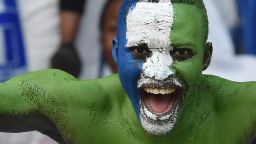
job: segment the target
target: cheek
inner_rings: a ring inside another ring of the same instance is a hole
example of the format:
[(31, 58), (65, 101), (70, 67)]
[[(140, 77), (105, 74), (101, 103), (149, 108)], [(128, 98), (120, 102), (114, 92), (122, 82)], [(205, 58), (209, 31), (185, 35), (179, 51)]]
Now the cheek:
[(138, 82), (137, 81), (138, 79), (142, 70), (143, 61), (139, 61), (135, 59), (134, 59), (130, 52), (129, 52), (125, 50), (121, 50), (123, 51), (119, 51), (119, 53), (118, 58), (119, 56), (118, 65), (118, 70), (120, 74), (123, 78), (129, 79), (128, 81)]
[(198, 80), (202, 72), (201, 67), (202, 69), (202, 67), (201, 63), (197, 60), (195, 59), (191, 59), (193, 60), (189, 60), (184, 62), (179, 62), (175, 63), (172, 67), (174, 68), (172, 69), (175, 69), (177, 73), (183, 80), (188, 86), (194, 85)]
[(131, 54), (131, 53), (125, 50), (122, 50), (126, 48), (122, 48), (119, 50), (118, 57), (118, 65), (119, 77), (122, 83), (122, 85), (128, 95), (137, 114), (139, 114), (139, 99), (137, 88), (137, 83), (141, 73), (142, 69), (143, 62), (141, 61), (135, 60)]

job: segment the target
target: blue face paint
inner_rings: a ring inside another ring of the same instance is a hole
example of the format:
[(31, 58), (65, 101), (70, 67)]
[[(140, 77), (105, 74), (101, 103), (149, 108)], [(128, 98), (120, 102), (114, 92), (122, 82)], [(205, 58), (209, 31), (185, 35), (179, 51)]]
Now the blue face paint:
[(136, 5), (137, 1), (138, 0), (125, 0), (127, 1), (123, 1), (118, 19), (118, 37), (117, 41), (113, 43), (113, 56), (118, 65), (119, 77), (123, 86), (131, 101), (135, 111), (138, 117), (139, 117), (140, 110), (139, 112), (140, 107), (139, 102), (140, 101), (140, 97), (138, 93), (137, 84), (139, 78), (142, 70), (142, 68), (144, 61), (134, 59), (130, 51), (126, 46), (126, 41), (127, 43), (126, 36), (126, 17), (130, 9), (131, 9)]

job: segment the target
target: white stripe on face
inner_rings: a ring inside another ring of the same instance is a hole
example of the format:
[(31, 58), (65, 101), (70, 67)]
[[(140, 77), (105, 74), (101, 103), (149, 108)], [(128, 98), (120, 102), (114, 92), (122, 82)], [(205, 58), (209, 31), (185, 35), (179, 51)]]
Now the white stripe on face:
[[(172, 51), (171, 42), (171, 28), (173, 24), (174, 18), (173, 6), (171, 2), (166, 0), (161, 0), (157, 3), (146, 2), (146, 0), (143, 0), (139, 2), (138, 1), (135, 7), (130, 10), (127, 16), (127, 34), (126, 32), (127, 42), (126, 47), (131, 47), (138, 46), (141, 44), (147, 44), (148, 47), (152, 54), (151, 56), (147, 58), (145, 63), (143, 65), (142, 72), (137, 84), (137, 87), (140, 88), (144, 84), (149, 84), (154, 81), (159, 80), (161, 81), (167, 79), (170, 75), (174, 74), (170, 69), (171, 64), (172, 66), (173, 60), (170, 54), (171, 49)], [(142, 104), (143, 100), (140, 100), (140, 119), (142, 126), (148, 133), (156, 135), (163, 135), (167, 133), (172, 130), (175, 125), (179, 105), (177, 105), (173, 111), (159, 118), (154, 114), (150, 112), (146, 106)], [(180, 85), (180, 83), (173, 81), (176, 85)]]
[(174, 19), (174, 15), (172, 3), (170, 1), (166, 2), (166, 0), (160, 0), (160, 3), (141, 2), (137, 2), (136, 6), (130, 10), (127, 16), (127, 33), (126, 31), (127, 42), (126, 47), (130, 47), (137, 46), (143, 43), (148, 45), (149, 49), (152, 53), (151, 57), (147, 59), (146, 63), (144, 63), (143, 68), (143, 73), (150, 78), (154, 78), (158, 80), (163, 80), (173, 73), (169, 68), (173, 62), (172, 58), (169, 53), (171, 49), (171, 28), (173, 24)]
[(135, 7), (130, 11), (129, 12), (127, 16), (127, 34), (126, 32), (127, 42), (126, 47), (138, 46), (138, 45), (142, 43), (146, 43), (151, 48), (169, 48), (170, 44), (170, 32), (173, 21), (173, 16), (174, 18), (173, 12), (172, 3), (170, 2), (148, 3), (150, 2), (138, 2)]

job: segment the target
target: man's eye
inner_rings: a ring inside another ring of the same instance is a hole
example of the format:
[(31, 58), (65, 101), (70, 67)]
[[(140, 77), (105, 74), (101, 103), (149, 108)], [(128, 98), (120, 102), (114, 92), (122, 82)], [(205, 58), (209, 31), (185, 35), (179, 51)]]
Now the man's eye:
[(150, 52), (148, 48), (143, 46), (135, 46), (137, 47), (133, 47), (129, 48), (132, 54), (135, 59), (140, 59), (144, 60), (148, 57), (149, 57), (151, 52)]
[(191, 49), (185, 48), (176, 48), (178, 49), (174, 49), (174, 50), (170, 52), (171, 55), (175, 61), (184, 61), (192, 57), (193, 55), (193, 53)]

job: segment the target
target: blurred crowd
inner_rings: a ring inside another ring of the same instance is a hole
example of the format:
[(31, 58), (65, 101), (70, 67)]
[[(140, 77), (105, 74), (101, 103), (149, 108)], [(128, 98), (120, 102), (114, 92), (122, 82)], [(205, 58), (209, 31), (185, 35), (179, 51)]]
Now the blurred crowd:
[[(0, 0), (0, 81), (5, 81), (15, 75), (26, 72), (50, 68), (56, 68), (61, 69), (81, 79), (88, 79), (101, 77), (118, 71), (112, 59), (111, 49), (112, 47), (112, 39), (116, 34), (116, 21), (121, 0), (29, 0)], [(214, 51), (211, 66), (204, 73), (217, 75), (235, 81), (249, 81), (256, 80), (256, 56), (256, 0), (204, 0), (208, 11), (209, 21), (209, 41), (213, 43)], [(36, 132), (29, 132), (20, 134), (0, 133), (0, 144), (55, 144), (53, 140)]]

